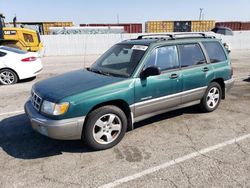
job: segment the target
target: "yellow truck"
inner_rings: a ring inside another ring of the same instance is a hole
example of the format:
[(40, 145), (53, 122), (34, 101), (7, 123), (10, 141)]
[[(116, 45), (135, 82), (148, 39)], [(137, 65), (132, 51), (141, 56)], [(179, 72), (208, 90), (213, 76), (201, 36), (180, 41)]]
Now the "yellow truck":
[(24, 28), (10, 27), (5, 27), (4, 17), (1, 13), (0, 15), (0, 45), (1, 45), (18, 48), (22, 49), (22, 50), (35, 52), (41, 50), (42, 48), (43, 47), (41, 42), (39, 33), (36, 31)]

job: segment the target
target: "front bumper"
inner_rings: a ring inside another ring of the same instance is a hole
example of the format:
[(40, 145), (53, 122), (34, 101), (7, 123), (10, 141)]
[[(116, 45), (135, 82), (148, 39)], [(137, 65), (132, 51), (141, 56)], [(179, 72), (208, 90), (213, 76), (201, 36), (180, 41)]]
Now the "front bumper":
[(25, 108), (25, 112), (29, 118), (33, 129), (43, 135), (52, 138), (62, 140), (76, 140), (81, 139), (83, 126), (85, 118), (86, 117), (80, 117), (61, 120), (53, 120), (46, 117), (40, 114), (35, 110), (30, 101), (27, 101), (24, 108)]
[(224, 81), (225, 85), (226, 92), (228, 92), (233, 86), (235, 81), (232, 77), (231, 79)]

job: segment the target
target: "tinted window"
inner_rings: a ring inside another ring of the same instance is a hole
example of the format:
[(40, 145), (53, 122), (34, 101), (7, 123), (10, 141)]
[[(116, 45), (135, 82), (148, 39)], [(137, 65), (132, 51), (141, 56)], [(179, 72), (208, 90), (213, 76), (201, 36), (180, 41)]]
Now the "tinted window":
[(161, 70), (162, 71), (167, 70), (174, 69), (179, 67), (178, 59), (177, 48), (176, 46), (164, 46), (166, 47), (161, 47), (154, 50), (147, 62), (145, 68), (147, 67), (154, 66), (158, 66)]
[(12, 52), (20, 54), (24, 54), (27, 53), (27, 52), (14, 48), (9, 47), (5, 46), (4, 46), (0, 47), (0, 49), (1, 49)]
[(33, 37), (31, 34), (28, 34), (24, 33), (23, 35), (25, 42), (34, 42)]
[(226, 56), (224, 51), (222, 47), (219, 42), (203, 42), (203, 44), (207, 52), (210, 59), (211, 63), (214, 63), (224, 61), (226, 60)]
[(206, 60), (204, 55), (199, 45), (197, 44), (185, 44), (183, 45), (179, 45), (180, 59), (181, 67), (187, 67), (195, 65), (197, 65), (201, 64), (206, 63)]

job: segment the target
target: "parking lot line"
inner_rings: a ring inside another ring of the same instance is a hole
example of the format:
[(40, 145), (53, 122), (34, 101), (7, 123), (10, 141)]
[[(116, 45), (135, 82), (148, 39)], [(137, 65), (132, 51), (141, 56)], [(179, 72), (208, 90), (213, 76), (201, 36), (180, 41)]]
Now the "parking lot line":
[(177, 164), (185, 161), (202, 155), (207, 153), (224, 147), (228, 145), (235, 144), (233, 143), (239, 142), (248, 138), (250, 138), (250, 134), (248, 134), (220, 143), (216, 145), (211, 146), (207, 148), (194, 152), (184, 156), (167, 162), (151, 168), (145, 170), (127, 177), (122, 178), (101, 186), (98, 188), (110, 188), (115, 187), (122, 184), (139, 178), (146, 175), (151, 174), (155, 172)]
[(0, 116), (8, 115), (13, 114), (17, 114), (25, 112), (23, 111), (25, 110), (21, 110), (19, 111), (15, 111), (11, 112), (1, 113)]

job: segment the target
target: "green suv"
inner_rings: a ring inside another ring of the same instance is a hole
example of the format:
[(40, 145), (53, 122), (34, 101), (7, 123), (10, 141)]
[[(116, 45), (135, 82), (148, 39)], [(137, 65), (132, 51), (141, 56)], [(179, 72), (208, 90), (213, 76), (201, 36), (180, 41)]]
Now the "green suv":
[(33, 85), (30, 98), (25, 105), (25, 110), (30, 119), (33, 129), (43, 135), (53, 138), (66, 140), (81, 139), (90, 147), (97, 150), (106, 149), (112, 147), (121, 141), (127, 130), (132, 130), (134, 123), (153, 116), (172, 110), (194, 105), (200, 105), (202, 111), (207, 112), (212, 112), (219, 106), (221, 99), (225, 99), (225, 92), (232, 87), (234, 82), (232, 78), (233, 73), (230, 61), (226, 50), (220, 41), (214, 37), (198, 33), (197, 34), (153, 35), (148, 35), (140, 36), (136, 39), (128, 40), (119, 43), (113, 46), (96, 61), (90, 68), (78, 70), (44, 80)]

